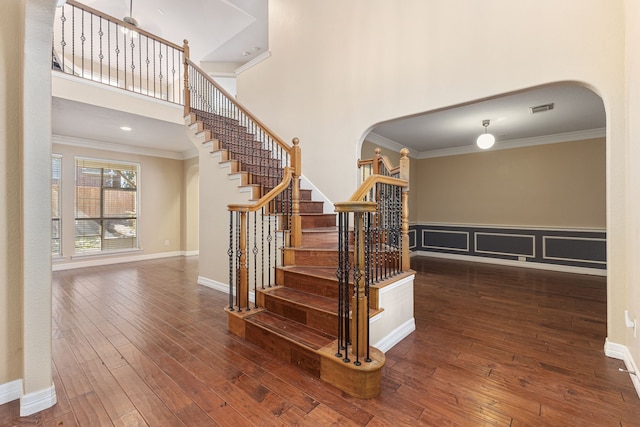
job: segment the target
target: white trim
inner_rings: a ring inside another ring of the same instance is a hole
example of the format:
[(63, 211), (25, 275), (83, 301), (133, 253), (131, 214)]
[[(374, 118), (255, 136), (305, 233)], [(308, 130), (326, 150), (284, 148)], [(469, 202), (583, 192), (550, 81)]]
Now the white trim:
[(173, 252), (168, 252), (149, 254), (135, 255), (111, 256), (111, 254), (101, 254), (105, 257), (96, 257), (90, 260), (64, 263), (54, 264), (52, 270), (57, 271), (88, 267), (100, 266), (123, 263), (124, 262), (131, 262), (165, 258), (179, 256), (185, 256), (185, 253), (181, 251), (177, 251)]
[(535, 262), (517, 261), (494, 258), (482, 257), (467, 255), (422, 251), (413, 251), (410, 256), (421, 256), (474, 262), (519, 267), (530, 268), (543, 270), (573, 273), (600, 276), (607, 276), (607, 270), (603, 269), (599, 269), (552, 264), (541, 263)]
[(412, 274), (408, 276), (387, 285), (379, 287), (379, 289), (378, 294), (381, 296), (401, 286), (403, 286), (410, 282), (413, 282), (415, 278), (415, 274)]
[[(224, 293), (228, 295), (229, 293), (229, 285), (226, 283), (218, 282), (218, 281), (201, 276), (198, 276), (197, 283), (200, 285), (205, 286), (210, 288)], [(255, 295), (253, 292), (249, 292), (249, 302), (255, 302)]]
[[(535, 250), (535, 236), (531, 235), (527, 235), (508, 233), (479, 232), (475, 232), (474, 235), (474, 244), (476, 253), (481, 253), (502, 255), (519, 256), (523, 256), (535, 258), (536, 257)], [(496, 251), (482, 250), (478, 249), (478, 236), (491, 236), (508, 237), (531, 238), (531, 254), (521, 253), (500, 252)]]
[[(626, 369), (630, 371), (629, 375), (639, 398), (640, 398), (640, 381), (638, 368), (627, 346), (620, 344), (610, 342), (607, 337), (605, 341), (604, 350), (606, 356), (624, 361)], [(636, 374), (631, 374), (632, 372)]]
[(454, 223), (438, 223), (414, 221), (416, 222), (410, 222), (410, 226), (420, 226), (427, 227), (431, 226), (446, 227), (461, 227), (466, 228), (489, 229), (499, 229), (522, 230), (542, 231), (559, 232), (586, 232), (599, 233), (606, 232), (606, 228), (573, 228), (551, 227), (530, 226), (522, 225), (497, 225)]
[(606, 244), (606, 239), (596, 238), (570, 237), (562, 236), (542, 236), (542, 247), (543, 251), (542, 258), (546, 259), (563, 261), (582, 262), (586, 262), (590, 263), (606, 265), (608, 263), (605, 261), (588, 260), (584, 259), (572, 258), (554, 257), (546, 255), (547, 249), (547, 240), (576, 240), (578, 241), (603, 242)]
[(235, 75), (237, 76), (243, 72), (249, 69), (263, 61), (267, 59), (271, 56), (271, 52), (270, 51), (266, 51), (261, 54), (255, 57), (255, 58), (239, 67), (235, 70)]
[(23, 389), (22, 379), (18, 379), (4, 384), (0, 384), (0, 405), (19, 399), (22, 395)]
[[(323, 213), (327, 214), (328, 213), (334, 213), (334, 206), (332, 202), (310, 181), (303, 175), (301, 175), (301, 179), (300, 188), (305, 189), (310, 189), (313, 191), (314, 195), (318, 195), (320, 200), (324, 202), (323, 207)], [(312, 199), (317, 201), (317, 198), (312, 198)]]
[(412, 318), (399, 326), (386, 336), (377, 342), (372, 345), (377, 348), (383, 352), (386, 352), (392, 348), (410, 334), (416, 329), (415, 323), (415, 319)]
[(227, 294), (229, 293), (229, 285), (224, 283), (213, 280), (202, 276), (198, 276), (197, 283), (199, 284)]
[[(425, 228), (423, 228), (421, 236), (422, 242), (422, 247), (434, 249), (443, 249), (459, 251), (464, 252), (470, 252), (470, 247), (469, 243), (470, 241), (470, 234), (468, 231), (446, 230), (440, 230)], [(441, 246), (429, 245), (425, 245), (426, 240), (425, 237), (425, 232), (437, 233), (454, 234), (461, 234), (466, 235), (466, 248), (460, 248)]]
[(415, 229), (409, 229), (408, 234), (411, 239), (411, 235), (413, 234), (413, 238), (414, 244), (409, 246), (410, 249), (413, 249), (417, 247), (417, 230)]
[(164, 150), (113, 143), (74, 137), (65, 135), (52, 135), (51, 142), (56, 144), (83, 147), (99, 150), (122, 153), (141, 155), (154, 157), (167, 158), (177, 160), (186, 160), (198, 156), (198, 151), (196, 147), (193, 147), (188, 150), (181, 152), (176, 152)]
[(186, 257), (197, 256), (199, 255), (199, 250), (194, 250), (192, 251), (182, 251), (181, 255)]
[(57, 399), (54, 384), (48, 388), (24, 395), (20, 399), (20, 417), (28, 416), (51, 407), (57, 403)]
[[(594, 129), (574, 132), (570, 132), (546, 136), (503, 141), (499, 141), (492, 147), (491, 151), (557, 143), (583, 140), (606, 137), (606, 128), (598, 128)], [(427, 151), (413, 151), (410, 157), (417, 159), (421, 159), (450, 156), (483, 152), (475, 144), (466, 146)], [(397, 151), (404, 147), (396, 142), (380, 135), (371, 132), (364, 139), (389, 149)]]

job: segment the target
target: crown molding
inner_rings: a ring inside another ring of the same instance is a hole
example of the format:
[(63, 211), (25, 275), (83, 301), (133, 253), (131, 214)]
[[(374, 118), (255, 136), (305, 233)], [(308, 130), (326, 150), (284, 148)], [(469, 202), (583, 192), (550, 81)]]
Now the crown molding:
[(94, 149), (148, 156), (166, 158), (177, 160), (184, 160), (199, 156), (197, 147), (193, 147), (188, 150), (181, 152), (174, 152), (165, 150), (161, 150), (143, 147), (139, 147), (121, 144), (100, 141), (80, 138), (63, 135), (52, 135), (52, 143), (64, 145), (84, 147)]
[(243, 72), (263, 61), (267, 59), (271, 56), (271, 52), (268, 50), (257, 56), (255, 58), (239, 67), (235, 70), (235, 75), (237, 76)]
[[(395, 141), (382, 136), (373, 132), (371, 132), (365, 137), (365, 141), (367, 141), (381, 146), (388, 149), (395, 151), (399, 151), (406, 147), (400, 144)], [(411, 155), (410, 157), (416, 157)]]
[[(588, 130), (564, 133), (545, 136), (504, 141), (497, 141), (495, 145), (489, 150), (483, 150), (474, 145), (437, 150), (417, 152), (411, 152), (410, 157), (417, 159), (421, 159), (441, 157), (492, 151), (509, 149), (574, 141), (606, 137), (606, 128), (599, 128)], [(405, 147), (397, 142), (372, 132), (364, 139), (380, 145), (386, 148), (398, 151)]]

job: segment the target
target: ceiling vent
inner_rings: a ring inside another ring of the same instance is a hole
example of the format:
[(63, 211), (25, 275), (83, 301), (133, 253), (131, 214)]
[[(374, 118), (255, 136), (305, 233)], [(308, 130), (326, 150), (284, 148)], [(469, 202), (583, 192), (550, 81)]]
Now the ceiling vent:
[(538, 105), (540, 106), (529, 107), (531, 115), (532, 114), (534, 114), (549, 111), (553, 109), (554, 107), (554, 103), (547, 103), (549, 104)]

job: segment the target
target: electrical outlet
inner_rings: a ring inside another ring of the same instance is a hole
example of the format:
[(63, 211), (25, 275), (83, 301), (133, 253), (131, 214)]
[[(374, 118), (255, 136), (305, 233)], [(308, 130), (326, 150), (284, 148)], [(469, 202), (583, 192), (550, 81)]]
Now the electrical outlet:
[(526, 256), (518, 256), (518, 261), (525, 262), (526, 260)]
[(165, 240), (164, 243), (165, 246), (168, 246), (169, 244), (169, 240)]

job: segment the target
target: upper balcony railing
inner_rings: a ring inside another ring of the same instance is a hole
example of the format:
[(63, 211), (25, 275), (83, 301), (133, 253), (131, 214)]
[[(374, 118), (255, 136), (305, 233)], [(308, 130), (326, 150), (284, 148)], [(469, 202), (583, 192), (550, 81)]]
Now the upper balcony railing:
[(104, 13), (72, 0), (67, 0), (65, 4), (57, 9), (54, 25), (54, 33), (52, 51), (52, 68), (69, 74), (177, 104), (183, 104), (183, 65), (185, 60), (183, 47), (170, 42)]

